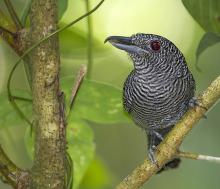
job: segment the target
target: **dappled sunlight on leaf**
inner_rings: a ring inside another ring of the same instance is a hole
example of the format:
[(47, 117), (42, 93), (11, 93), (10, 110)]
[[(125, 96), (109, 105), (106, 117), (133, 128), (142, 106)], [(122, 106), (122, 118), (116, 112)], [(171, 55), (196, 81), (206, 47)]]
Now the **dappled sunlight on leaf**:
[[(119, 123), (117, 122), (125, 123), (129, 122), (129, 118), (127, 116), (124, 112), (122, 104), (122, 91), (117, 88), (113, 86), (108, 84), (95, 81), (88, 80), (84, 80), (82, 85), (79, 90), (73, 107), (73, 114), (84, 119), (99, 123)], [(66, 100), (69, 99), (74, 81), (74, 77), (66, 77), (61, 80), (62, 88), (67, 96)]]

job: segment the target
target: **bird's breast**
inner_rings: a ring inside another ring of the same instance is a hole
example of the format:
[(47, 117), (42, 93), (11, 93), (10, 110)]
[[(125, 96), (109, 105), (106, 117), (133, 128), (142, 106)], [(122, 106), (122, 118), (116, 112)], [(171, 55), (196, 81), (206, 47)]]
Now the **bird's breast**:
[(186, 89), (188, 88), (186, 80), (172, 77), (167, 77), (169, 76), (160, 74), (153, 75), (153, 74), (141, 76), (132, 72), (127, 79), (125, 83), (123, 96), (125, 109), (128, 110), (131, 115), (135, 121), (138, 125), (142, 126), (158, 124), (164, 124), (174, 117), (176, 117), (186, 111), (187, 107), (186, 103), (187, 104), (191, 97), (191, 96), (186, 94), (190, 92)]

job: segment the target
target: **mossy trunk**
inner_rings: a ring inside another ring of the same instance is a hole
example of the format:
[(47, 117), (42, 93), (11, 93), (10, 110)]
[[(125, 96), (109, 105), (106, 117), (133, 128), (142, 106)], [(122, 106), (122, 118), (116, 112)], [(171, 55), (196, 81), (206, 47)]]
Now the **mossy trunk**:
[[(44, 42), (31, 53), (31, 63), (33, 71), (32, 74), (33, 81), (32, 85), (33, 99), (34, 123), (35, 146), (34, 163), (31, 173), (31, 188), (36, 189), (65, 189), (65, 174), (66, 176), (65, 159), (66, 146), (65, 137), (65, 124), (64, 122), (65, 118), (63, 110), (63, 100), (59, 85), (59, 78), (60, 62), (59, 51), (58, 36), (54, 36)], [(30, 22), (31, 25), (30, 30), (30, 40), (32, 45), (41, 39), (57, 29), (58, 15), (57, 4), (57, 0), (32, 0)]]

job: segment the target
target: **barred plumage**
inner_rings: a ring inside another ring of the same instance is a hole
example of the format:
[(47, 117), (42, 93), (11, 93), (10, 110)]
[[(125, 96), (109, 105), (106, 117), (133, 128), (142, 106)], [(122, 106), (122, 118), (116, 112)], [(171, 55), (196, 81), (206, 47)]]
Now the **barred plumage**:
[[(123, 93), (123, 102), (125, 110), (129, 113), (137, 125), (144, 129), (147, 132), (149, 140), (149, 155), (152, 161), (154, 161), (154, 156), (153, 149), (159, 144), (163, 138), (183, 115), (187, 111), (194, 96), (195, 86), (195, 82), (192, 75), (187, 66), (184, 56), (176, 46), (167, 39), (161, 36), (150, 34), (136, 34), (130, 37), (125, 37), (113, 36), (106, 39), (117, 48), (127, 51), (134, 64), (134, 68), (125, 81)], [(172, 167), (176, 167), (170, 163), (166, 165)]]

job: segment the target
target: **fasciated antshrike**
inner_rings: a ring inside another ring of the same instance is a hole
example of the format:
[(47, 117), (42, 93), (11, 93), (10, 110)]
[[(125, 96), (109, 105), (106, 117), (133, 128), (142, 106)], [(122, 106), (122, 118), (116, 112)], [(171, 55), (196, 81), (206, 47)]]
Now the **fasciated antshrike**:
[[(184, 114), (194, 102), (195, 82), (193, 77), (187, 66), (184, 56), (176, 46), (170, 41), (164, 37), (158, 35), (138, 33), (129, 37), (115, 36), (111, 36), (106, 39), (105, 42), (109, 42), (117, 48), (127, 52), (134, 64), (134, 68), (128, 76), (124, 84), (123, 97), (123, 102), (125, 110), (129, 113), (136, 124), (145, 130), (148, 136), (149, 157), (151, 161), (155, 163), (154, 151), (156, 147), (163, 139), (168, 132), (173, 128), (176, 123)], [(177, 167), (180, 161), (177, 157), (166, 164), (162, 170), (166, 168), (173, 168)]]

